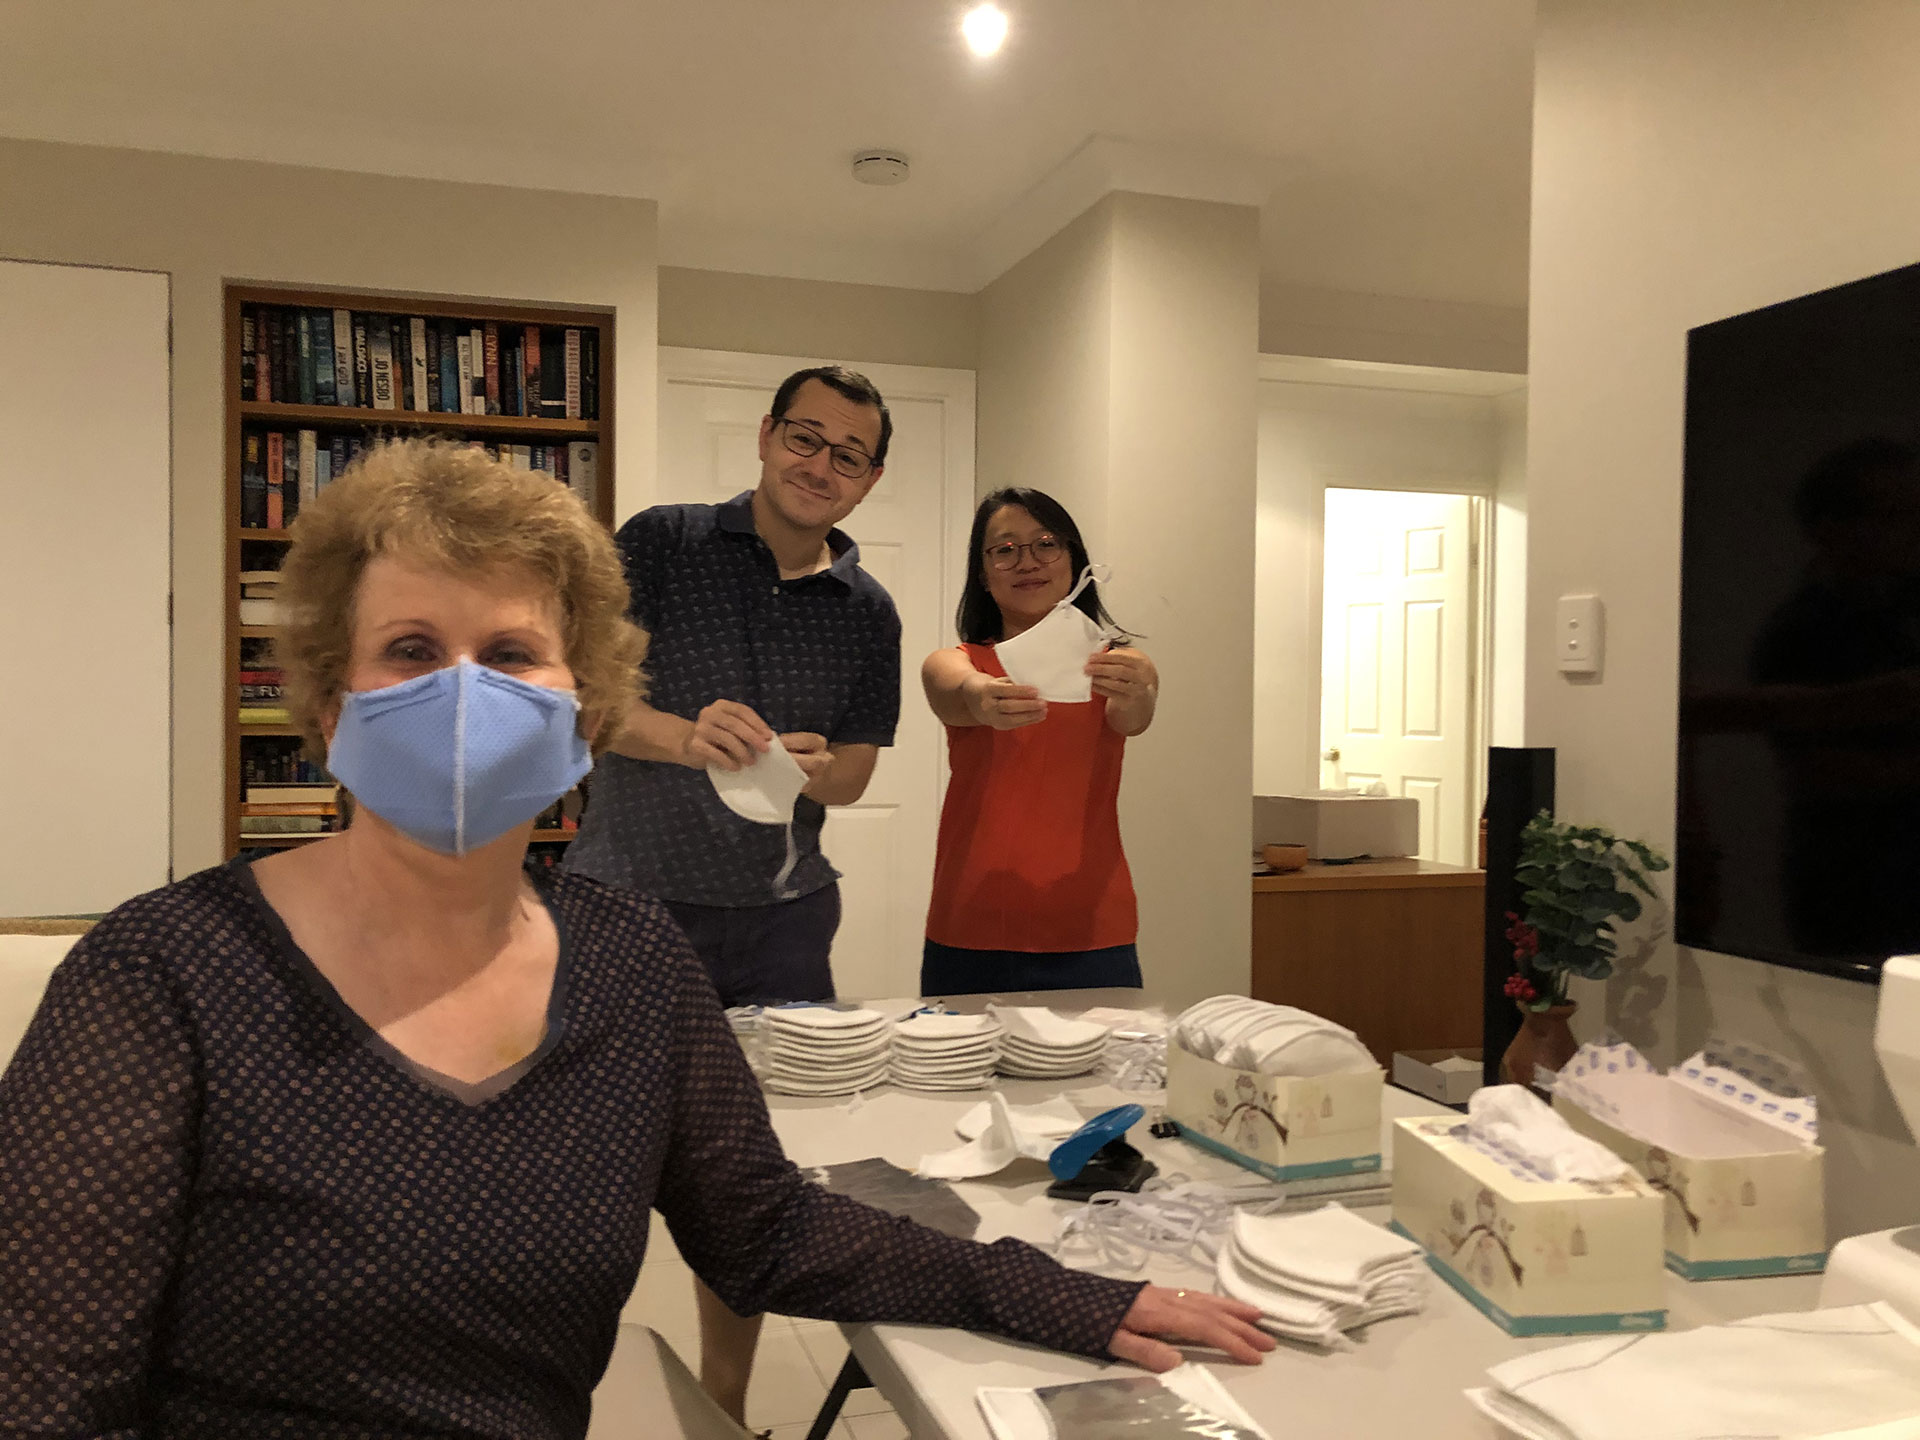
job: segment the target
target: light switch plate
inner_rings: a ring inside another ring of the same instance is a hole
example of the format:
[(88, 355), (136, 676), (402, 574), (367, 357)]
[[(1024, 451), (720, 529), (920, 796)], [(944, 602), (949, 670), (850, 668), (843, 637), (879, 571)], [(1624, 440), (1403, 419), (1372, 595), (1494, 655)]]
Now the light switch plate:
[(1597, 675), (1602, 667), (1604, 636), (1604, 608), (1599, 596), (1587, 594), (1559, 596), (1556, 607), (1555, 644), (1557, 668), (1563, 673)]

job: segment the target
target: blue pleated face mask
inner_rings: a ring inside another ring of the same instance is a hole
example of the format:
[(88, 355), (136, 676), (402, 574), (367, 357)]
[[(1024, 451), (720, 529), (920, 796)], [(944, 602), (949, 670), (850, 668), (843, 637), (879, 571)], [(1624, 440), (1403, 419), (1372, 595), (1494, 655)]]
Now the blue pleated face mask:
[(328, 755), (328, 769), (358, 802), (419, 843), (443, 854), (463, 855), (537, 815), (572, 788), (591, 768), (590, 750), (578, 726), (579, 701), (572, 692), (528, 683), (466, 660), (390, 687), (346, 693)]

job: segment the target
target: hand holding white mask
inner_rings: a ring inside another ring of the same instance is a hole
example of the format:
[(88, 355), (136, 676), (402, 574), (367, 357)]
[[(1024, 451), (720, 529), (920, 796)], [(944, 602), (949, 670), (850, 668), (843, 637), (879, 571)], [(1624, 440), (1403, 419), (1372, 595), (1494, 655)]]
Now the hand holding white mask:
[(1090, 582), (1108, 583), (1112, 575), (1109, 567), (1088, 565), (1071, 591), (1045, 617), (1020, 635), (998, 642), (994, 651), (1008, 677), (1017, 683), (1038, 689), (1042, 699), (1051, 703), (1086, 703), (1092, 699), (1091, 680), (1085, 669), (1089, 657), (1104, 650), (1121, 633), (1102, 625), (1073, 603)]
[(766, 751), (744, 768), (728, 771), (714, 764), (707, 767), (709, 779), (722, 802), (736, 814), (754, 823), (787, 826), (787, 853), (785, 863), (772, 882), (775, 892), (784, 896), (786, 883), (798, 859), (791, 829), (795, 804), (809, 780), (797, 761), (776, 736)]

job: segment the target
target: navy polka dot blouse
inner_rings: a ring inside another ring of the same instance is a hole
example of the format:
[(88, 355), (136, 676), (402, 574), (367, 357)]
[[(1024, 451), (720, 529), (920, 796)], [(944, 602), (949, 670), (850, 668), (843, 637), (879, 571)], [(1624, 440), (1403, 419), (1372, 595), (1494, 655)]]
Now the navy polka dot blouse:
[(955, 1325), (1101, 1356), (1139, 1286), (1066, 1271), (1026, 1244), (961, 1242), (819, 1189), (782, 1156), (761, 1096), (705, 975), (660, 907), (576, 875), (540, 881), (563, 941), (546, 1044), (506, 1084), (463, 1093), (408, 1066), (343, 1004), (289, 940), (242, 866), (229, 864), (124, 904), (80, 942), (62, 965), (0, 1088), (0, 1434), (121, 1437), (579, 1437), (644, 1253), (650, 1208), (660, 1209), (690, 1266), (736, 1311)]

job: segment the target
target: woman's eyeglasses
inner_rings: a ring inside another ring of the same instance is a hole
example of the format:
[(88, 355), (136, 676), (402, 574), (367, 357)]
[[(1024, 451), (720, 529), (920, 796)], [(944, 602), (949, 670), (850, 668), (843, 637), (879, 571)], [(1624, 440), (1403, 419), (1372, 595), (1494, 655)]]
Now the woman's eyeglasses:
[(1020, 563), (1022, 552), (1028, 552), (1036, 565), (1046, 567), (1068, 554), (1066, 544), (1051, 535), (1042, 535), (1032, 542), (1021, 544), (1007, 542), (987, 547), (984, 553), (988, 564), (997, 571), (1013, 570)]
[(816, 432), (791, 419), (781, 418), (774, 423), (783, 428), (782, 441), (787, 451), (804, 458), (811, 458), (824, 449), (830, 451), (829, 462), (832, 469), (844, 478), (855, 480), (863, 478), (875, 467), (873, 458), (857, 448), (830, 443)]

